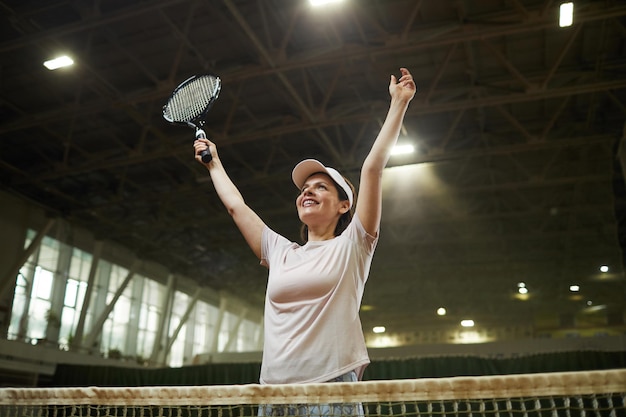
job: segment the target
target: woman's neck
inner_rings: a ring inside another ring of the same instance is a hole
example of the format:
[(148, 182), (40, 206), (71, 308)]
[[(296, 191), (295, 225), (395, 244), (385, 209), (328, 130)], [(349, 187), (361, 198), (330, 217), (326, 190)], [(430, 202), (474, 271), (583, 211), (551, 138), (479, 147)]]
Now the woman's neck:
[(308, 228), (308, 241), (321, 241), (333, 239), (335, 237), (334, 232), (337, 225), (328, 225), (330, 226), (312, 228), (311, 226), (307, 226)]

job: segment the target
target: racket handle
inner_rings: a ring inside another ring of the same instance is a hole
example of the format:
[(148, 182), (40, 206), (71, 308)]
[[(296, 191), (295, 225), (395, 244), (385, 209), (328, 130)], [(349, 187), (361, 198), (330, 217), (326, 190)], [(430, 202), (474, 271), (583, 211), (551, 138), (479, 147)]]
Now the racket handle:
[[(201, 152), (201, 159), (203, 163), (207, 163), (211, 161), (212, 160), (212, 156), (209, 150), (210, 149), (207, 149)], [(206, 139), (206, 133), (201, 129), (197, 129), (196, 132), (196, 139)]]

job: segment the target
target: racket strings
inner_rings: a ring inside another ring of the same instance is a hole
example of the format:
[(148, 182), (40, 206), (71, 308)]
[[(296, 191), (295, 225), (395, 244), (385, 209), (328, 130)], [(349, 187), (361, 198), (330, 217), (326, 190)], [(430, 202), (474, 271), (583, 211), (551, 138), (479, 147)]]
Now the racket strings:
[(200, 117), (215, 98), (216, 92), (219, 87), (219, 79), (209, 76), (197, 78), (185, 85), (179, 88), (171, 98), (167, 104), (163, 115), (168, 119), (175, 122), (190, 122)]

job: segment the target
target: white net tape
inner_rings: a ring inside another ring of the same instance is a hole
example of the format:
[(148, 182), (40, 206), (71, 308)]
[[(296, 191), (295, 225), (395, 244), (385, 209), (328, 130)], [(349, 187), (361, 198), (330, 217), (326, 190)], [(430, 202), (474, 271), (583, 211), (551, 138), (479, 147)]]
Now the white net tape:
[(256, 384), (227, 386), (141, 387), (108, 388), (98, 387), (70, 388), (0, 388), (0, 416), (13, 417), (49, 416), (60, 417), (89, 416), (180, 416), (257, 416), (259, 405), (270, 404), (271, 415), (334, 416), (356, 415), (351, 405), (362, 404), (364, 416), (553, 416), (626, 416), (626, 370), (473, 377), (465, 377), (341, 383), (283, 385), (260, 385)]

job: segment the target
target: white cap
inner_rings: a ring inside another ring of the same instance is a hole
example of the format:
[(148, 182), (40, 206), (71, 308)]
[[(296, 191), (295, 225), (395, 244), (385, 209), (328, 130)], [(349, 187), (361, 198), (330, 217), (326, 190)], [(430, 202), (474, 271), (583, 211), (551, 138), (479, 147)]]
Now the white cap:
[(332, 168), (324, 166), (323, 164), (316, 160), (312, 159), (306, 159), (297, 164), (294, 168), (292, 174), (292, 179), (295, 185), (301, 190), (307, 178), (316, 173), (321, 172), (328, 174), (336, 184), (340, 186), (348, 197), (351, 209), (353, 202), (353, 194), (351, 188), (341, 174), (336, 170)]

